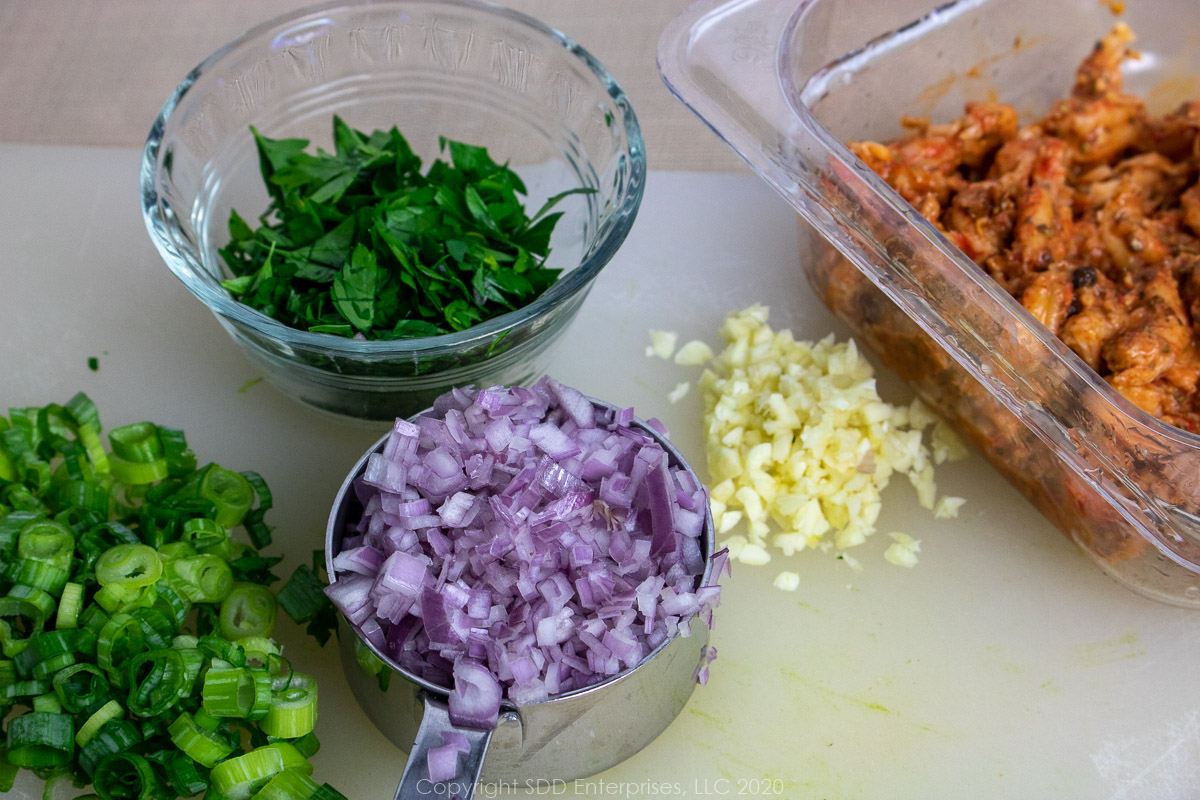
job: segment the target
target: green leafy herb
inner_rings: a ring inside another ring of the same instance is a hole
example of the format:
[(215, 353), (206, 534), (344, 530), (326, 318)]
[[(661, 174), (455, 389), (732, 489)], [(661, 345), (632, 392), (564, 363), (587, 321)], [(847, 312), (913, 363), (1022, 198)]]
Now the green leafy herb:
[(566, 196), (594, 191), (577, 187), (550, 198), (531, 218), (521, 201), (528, 191), (518, 175), (506, 165), (496, 164), (484, 148), (442, 138), (439, 145), (449, 161), (435, 160), (423, 174), (420, 160), (397, 129), (360, 132), (333, 117), (334, 152), (309, 152), (306, 139), (268, 140), (252, 128), (270, 204), (256, 230), (234, 210), (229, 219), (230, 242), (219, 251), (232, 276), (222, 283), (233, 297), (291, 327), (318, 333), (383, 340), (425, 337), (464, 329), (530, 303), (552, 286), (560, 271), (545, 266), (552, 232), (563, 213), (552, 211)]

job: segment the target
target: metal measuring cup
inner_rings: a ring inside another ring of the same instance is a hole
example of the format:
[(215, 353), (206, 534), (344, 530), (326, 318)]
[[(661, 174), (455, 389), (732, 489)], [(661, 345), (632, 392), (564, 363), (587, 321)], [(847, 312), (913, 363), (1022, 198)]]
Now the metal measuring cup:
[[(448, 713), (448, 690), (408, 671), (355, 632), (339, 612), (340, 644), (344, 672), (359, 704), (373, 724), (394, 744), (410, 753), (395, 796), (396, 800), (421, 798), (470, 799), (478, 783), (514, 788), (547, 790), (602, 771), (625, 760), (653, 741), (679, 715), (696, 685), (697, 669), (707, 661), (708, 625), (696, 616), (688, 622), (690, 636), (675, 635), (655, 649), (638, 665), (593, 685), (520, 706), (504, 703), (495, 730), (462, 729), (451, 724)], [(382, 451), (389, 435), (384, 435), (355, 465), (337, 493), (328, 522), (325, 543), (326, 569), (333, 580), (333, 556), (340, 551), (344, 532), (361, 517), (362, 509), (352, 485), (363, 472), (370, 454)], [(437, 784), (429, 779), (427, 751), (442, 744), (444, 732), (462, 732), (469, 746), (454, 780)], [(706, 510), (701, 542), (705, 568), (696, 586), (710, 585), (715, 537), (711, 512)], [(366, 647), (391, 673), (384, 691), (377, 676), (368, 675), (359, 665), (355, 647)], [(693, 472), (675, 446), (638, 418), (632, 424), (648, 434), (665, 450), (671, 465)], [(589, 398), (595, 407), (616, 412), (613, 405)]]

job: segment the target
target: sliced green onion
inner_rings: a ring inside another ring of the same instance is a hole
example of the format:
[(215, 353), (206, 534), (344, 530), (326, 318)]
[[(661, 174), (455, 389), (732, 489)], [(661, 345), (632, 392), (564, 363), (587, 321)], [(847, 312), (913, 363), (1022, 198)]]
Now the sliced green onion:
[(188, 475), (195, 471), (197, 463), (195, 455), (188, 446), (184, 432), (180, 430), (158, 426), (158, 435), (163, 447), (163, 452), (168, 464), (168, 472), (171, 477), (180, 478)]
[[(46, 617), (54, 610), (53, 599), (46, 593), (31, 587), (14, 586), (6, 597), (0, 599), (0, 648), (5, 656), (15, 657), (27, 648), (31, 639), (43, 632)], [(4, 618), (11, 618), (11, 622)]]
[(255, 683), (250, 671), (244, 668), (233, 668), (223, 669), (214, 667), (209, 669), (205, 676), (202, 691), (203, 710), (212, 716), (246, 718), (254, 706), (255, 694)]
[(157, 427), (153, 423), (141, 422), (114, 429), (108, 434), (112, 450), (109, 460), (112, 476), (121, 482), (133, 485), (152, 484), (169, 476), (169, 467)]
[(189, 542), (177, 541), (164, 544), (157, 548), (158, 553), (165, 566), (170, 562), (179, 559), (193, 557), (197, 555), (197, 551)]
[(7, 757), (7, 748), (5, 742), (0, 742), (0, 792), (9, 792), (13, 787), (19, 767), (11, 763)]
[(188, 712), (182, 712), (171, 724), (167, 730), (171, 740), (176, 747), (196, 762), (207, 768), (211, 768), (234, 751), (234, 745), (211, 729), (201, 726)]
[[(255, 791), (265, 800), (340, 797), (312, 781), (308, 758), (320, 746), (312, 732), (316, 697), (310, 678), (294, 675), (271, 636), (278, 606), (266, 585), (277, 579), (269, 570), (281, 559), (259, 555), (272, 533), (263, 516), (273, 503), (269, 488), (256, 472), (236, 473), (211, 464), (198, 471), (183, 432), (142, 422), (110, 432), (111, 454), (105, 452), (96, 406), (81, 392), (65, 406), (11, 409), (0, 421), (0, 595), (0, 706), (0, 795), (11, 789), (18, 766), (29, 766), (45, 781), (43, 800), (65, 791), (64, 782), (94, 783), (94, 800), (164, 800), (206, 792), (209, 800), (249, 799)], [(230, 529), (241, 524), (254, 546), (231, 540)], [(296, 741), (266, 734), (270, 715), (276, 731)]]
[(357, 664), (364, 674), (370, 677), (378, 677), (386, 667), (383, 661), (371, 651), (362, 639), (356, 638), (353, 646)]
[(273, 777), (285, 769), (281, 752), (268, 746), (263, 746), (243, 755), (225, 760), (214, 766), (210, 775), (215, 789), (230, 800), (247, 800)]
[(190, 602), (176, 591), (170, 584), (168, 580), (161, 580), (154, 584), (157, 596), (151, 608), (160, 613), (173, 624), (175, 630), (182, 628), (186, 621), (188, 613), (192, 607)]
[(109, 587), (100, 587), (92, 597), (96, 604), (111, 614), (126, 613), (131, 612), (132, 608), (126, 608), (143, 599), (142, 589), (127, 589), (114, 584)]
[(7, 596), (0, 599), (0, 618), (7, 617), (27, 620), (30, 630), (29, 636), (34, 636), (42, 632), (46, 620), (55, 609), (55, 601), (48, 593), (32, 587), (17, 585), (10, 589)]
[(149, 422), (139, 422), (113, 429), (108, 436), (113, 454), (128, 461), (140, 463), (147, 463), (164, 457), (164, 449), (158, 433), (157, 426)]
[(141, 608), (130, 613), (138, 622), (142, 630), (147, 646), (152, 649), (161, 649), (169, 647), (176, 630), (171, 621), (163, 612), (153, 608)]
[(92, 465), (93, 471), (99, 475), (106, 475), (110, 472), (110, 468), (107, 454), (103, 447), (100, 437), (96, 429), (90, 426), (81, 426), (78, 432), (78, 438), (84, 449)]
[(275, 741), (256, 749), (259, 750), (275, 750), (280, 754), (284, 769), (295, 770), (306, 776), (311, 776), (313, 769), (312, 764), (290, 743), (282, 741)]
[(98, 431), (100, 427), (99, 412), (93, 401), (83, 392), (77, 392), (65, 405), (66, 413), (82, 433), (83, 429)]
[(83, 585), (73, 582), (68, 582), (63, 585), (59, 600), (55, 624), (56, 629), (73, 629), (77, 627), (79, 613), (82, 607), (83, 593)]
[(196, 762), (183, 753), (176, 753), (166, 759), (165, 764), (168, 779), (175, 792), (182, 797), (191, 797), (208, 788), (208, 781), (202, 777), (196, 768)]
[[(31, 511), (14, 510), (0, 520), (0, 554), (14, 553), (16, 548), (20, 533), (27, 524), (35, 520), (45, 518), (41, 512)], [(0, 452), (4, 452), (1, 445)]]
[(74, 659), (61, 663), (58, 667), (48, 666), (62, 660), (62, 656), (69, 656), (82, 649), (77, 631), (68, 630), (46, 632), (30, 638), (28, 642), (29, 646), (14, 658), (17, 673), (25, 677), (31, 676), (39, 678), (46, 678), (58, 669), (70, 665)]
[(306, 758), (310, 758), (320, 750), (320, 742), (316, 734), (311, 732), (292, 741), (292, 745), (296, 748), (299, 753)]
[(272, 688), (272, 679), (270, 674), (265, 668), (249, 670), (254, 683), (254, 700), (251, 708), (246, 718), (252, 720), (261, 720), (268, 714), (275, 700)]
[(113, 454), (109, 456), (109, 461), (111, 472), (114, 478), (124, 483), (134, 486), (155, 483), (168, 477), (169, 471), (168, 465), (165, 459), (160, 459), (152, 462), (140, 463), (127, 461)]
[(195, 693), (197, 680), (204, 666), (205, 659), (202, 653), (196, 648), (175, 648), (179, 653), (183, 664), (184, 674), (182, 685), (183, 697), (192, 697)]
[(89, 604), (80, 614), (78, 620), (78, 629), (87, 630), (98, 637), (101, 631), (110, 619), (109, 615), (103, 611), (101, 607), (95, 604)]
[(161, 795), (162, 790), (151, 763), (143, 756), (128, 752), (119, 752), (104, 757), (97, 765), (93, 774), (93, 781), (96, 792), (102, 800), (123, 800), (136, 798), (136, 800), (153, 800)]
[(135, 588), (127, 588), (117, 584), (100, 587), (93, 598), (98, 605), (106, 611), (113, 614), (120, 613), (129, 613), (136, 609), (150, 607), (157, 599), (157, 591), (154, 584)]
[(60, 670), (75, 664), (76, 660), (74, 653), (69, 652), (62, 653), (52, 658), (41, 661), (34, 666), (33, 676), (38, 679), (49, 679)]
[(57, 520), (73, 527), (80, 526), (89, 526), (106, 520), (110, 514), (111, 496), (108, 485), (94, 482), (94, 479), (67, 480), (57, 491), (57, 505), (68, 509), (58, 515)]
[(229, 665), (240, 667), (244, 666), (246, 662), (245, 650), (238, 644), (216, 636), (205, 635), (198, 638), (197, 648), (211, 657), (225, 661)]
[(42, 800), (55, 800), (63, 796), (73, 788), (82, 785), (77, 782), (73, 771), (68, 764), (53, 769), (45, 775), (45, 782), (42, 794)]
[(32, 707), (34, 711), (61, 714), (63, 710), (62, 706), (56, 695), (53, 692), (33, 698)]
[(255, 800), (307, 800), (312, 797), (319, 787), (311, 778), (295, 770), (286, 769), (276, 775), (261, 788), (254, 796)]
[(70, 528), (55, 521), (47, 519), (33, 520), (23, 527), (19, 536), (17, 552), (18, 558), (30, 559), (47, 563), (62, 570), (69, 570), (75, 549), (75, 538)]
[(198, 637), (188, 634), (181, 634), (174, 637), (170, 646), (180, 649), (195, 649), (198, 645)]
[(106, 697), (109, 691), (109, 682), (100, 668), (94, 665), (83, 663), (65, 668), (54, 675), (52, 682), (56, 694), (64, 709), (72, 714), (81, 712)]
[(195, 722), (199, 727), (209, 731), (216, 731), (223, 721), (208, 714), (201, 708), (197, 708), (192, 715)]
[(17, 476), (15, 465), (12, 459), (0, 447), (0, 481), (9, 482), (16, 480)]
[(33, 645), (40, 636), (38, 637), (30, 637), (26, 642), (26, 647), (16, 654), (11, 661), (14, 666), (17, 676), (24, 678), (28, 678), (33, 677), (33, 671), (34, 667), (41, 659), (39, 654)]
[(118, 719), (109, 722), (100, 728), (88, 742), (79, 748), (78, 762), (86, 774), (92, 775), (100, 762), (107, 756), (127, 750), (144, 741), (143, 734), (128, 720)]
[(220, 605), (219, 630), (223, 637), (236, 641), (248, 637), (270, 637), (274, 628), (276, 612), (276, 600), (274, 595), (268, 588), (255, 584), (237, 583)]
[(120, 613), (113, 616), (102, 628), (97, 640), (97, 663), (106, 672), (113, 685), (124, 687), (124, 673), (119, 667), (128, 659), (145, 649), (145, 636), (138, 620), (128, 614)]
[(0, 741), (0, 792), (11, 792), (12, 788), (12, 784), (17, 782), (17, 773), (20, 769), (18, 765), (8, 762), (8, 749), (2, 741)]
[(321, 785), (309, 800), (349, 800), (343, 795), (327, 783)]
[(199, 487), (199, 495), (213, 504), (216, 510), (215, 521), (226, 528), (232, 528), (242, 523), (254, 500), (254, 490), (245, 476), (215, 465), (210, 465), (206, 470)]
[(169, 577), (171, 585), (181, 595), (194, 603), (218, 603), (228, 595), (234, 584), (232, 572), (228, 564), (219, 557), (211, 555), (198, 555), (194, 557), (172, 560), (169, 564)]
[(258, 506), (247, 513), (242, 523), (254, 547), (260, 549), (264, 548), (272, 542), (272, 528), (265, 523), (265, 514), (273, 505), (273, 497), (266, 483), (258, 473), (251, 471), (244, 471), (240, 473), (252, 486), (258, 498)]
[(232, 543), (229, 532), (226, 528), (212, 519), (204, 517), (197, 517), (185, 521), (182, 530), (182, 541), (192, 546), (197, 553), (216, 555), (225, 560), (229, 560), (232, 554)]
[(5, 619), (0, 619), (0, 653), (10, 658), (14, 657), (24, 650), (28, 645), (28, 639), (18, 637), (13, 634), (11, 625)]
[(237, 640), (246, 654), (248, 662), (253, 661), (265, 665), (273, 658), (279, 659), (280, 647), (270, 639), (260, 636), (247, 636)]
[(34, 768), (54, 767), (69, 763), (74, 753), (74, 727), (71, 717), (65, 714), (34, 711), (9, 721), (7, 728), (7, 757), (9, 762), (19, 767)]
[(48, 681), (40, 679), (17, 681), (6, 686), (4, 690), (4, 699), (10, 702), (23, 698), (30, 698), (44, 694), (52, 689), (52, 685)]
[(305, 736), (313, 731), (317, 716), (317, 684), (311, 676), (295, 673), (287, 687), (274, 693), (272, 706), (259, 724), (260, 729), (269, 736), (285, 739), (293, 739)]
[(154, 583), (162, 576), (163, 566), (157, 552), (151, 547), (141, 544), (122, 544), (110, 548), (101, 555), (95, 566), (95, 578), (102, 586), (115, 585), (125, 589), (137, 589)]
[(187, 694), (184, 688), (188, 670), (181, 651), (169, 648), (155, 650), (140, 654), (129, 660), (127, 668), (129, 691), (126, 705), (131, 712), (142, 717), (154, 717), (164, 713)]
[(46, 562), (28, 558), (20, 558), (5, 570), (9, 581), (14, 584), (23, 585), (39, 589), (53, 595), (59, 595), (69, 578), (69, 571)]
[(124, 717), (125, 709), (115, 700), (109, 700), (88, 718), (75, 735), (75, 743), (82, 747), (86, 745), (107, 722)]

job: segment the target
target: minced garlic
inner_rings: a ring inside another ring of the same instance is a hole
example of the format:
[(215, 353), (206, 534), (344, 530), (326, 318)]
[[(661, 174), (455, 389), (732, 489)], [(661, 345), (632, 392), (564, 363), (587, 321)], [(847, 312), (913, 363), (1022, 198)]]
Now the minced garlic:
[[(774, 331), (768, 326), (768, 307), (756, 305), (728, 316), (719, 330), (726, 347), (710, 359), (698, 383), (702, 393), (712, 512), (718, 535), (732, 534), (725, 541), (732, 557), (744, 563), (765, 564), (771, 559), (769, 547), (789, 556), (803, 549), (846, 549), (860, 544), (875, 532), (881, 509), (881, 493), (895, 473), (906, 475), (915, 488), (920, 504), (942, 518), (955, 516), (964, 499), (936, 496), (933, 465), (965, 456), (965, 448), (948, 426), (919, 400), (897, 407), (879, 398), (872, 368), (852, 341), (840, 343), (831, 335), (816, 343), (795, 340), (789, 330)], [(905, 567), (915, 564), (920, 542), (897, 532), (884, 557)], [(691, 363), (704, 353), (702, 343), (688, 342), (675, 358), (680, 363)], [(654, 332), (651, 349), (661, 349)], [(928, 429), (930, 445), (922, 438)]]
[(647, 357), (657, 357), (666, 360), (670, 360), (675, 351), (678, 334), (672, 331), (650, 330), (650, 344), (646, 349), (645, 353)]

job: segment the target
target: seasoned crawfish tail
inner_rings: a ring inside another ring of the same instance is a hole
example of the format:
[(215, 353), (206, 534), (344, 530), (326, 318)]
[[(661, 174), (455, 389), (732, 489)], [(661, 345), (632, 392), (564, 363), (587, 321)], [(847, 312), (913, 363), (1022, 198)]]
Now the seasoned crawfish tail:
[(917, 123), (915, 133), (895, 143), (853, 143), (852, 150), (1019, 301), (1037, 319), (1134, 404), (1172, 424), (1191, 430), (1200, 429), (1200, 349), (1197, 345), (1200, 280), (1195, 267), (1200, 253), (1200, 191), (1195, 154), (1200, 152), (1200, 102), (1189, 103), (1162, 117), (1149, 116), (1141, 99), (1124, 93), (1120, 65), (1138, 55), (1129, 48), (1135, 37), (1127, 25), (1118, 22), (1081, 63), (1069, 96), (1057, 102), (1045, 118), (1018, 129), (1013, 108), (994, 103), (968, 105), (964, 117), (946, 124)]

